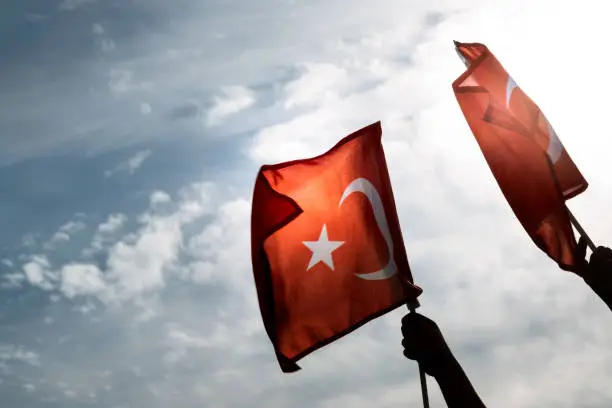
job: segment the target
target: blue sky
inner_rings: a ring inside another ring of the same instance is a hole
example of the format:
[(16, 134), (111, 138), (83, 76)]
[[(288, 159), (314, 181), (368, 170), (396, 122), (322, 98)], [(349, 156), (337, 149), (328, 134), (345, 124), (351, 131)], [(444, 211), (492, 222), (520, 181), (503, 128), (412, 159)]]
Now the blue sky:
[[(409, 258), (417, 283), (424, 288), (421, 312), (437, 320), (486, 403), (500, 407), (608, 407), (612, 399), (609, 313), (578, 278), (559, 270), (530, 242), (503, 199), (461, 115), (449, 85), (464, 69), (453, 49), (452, 40), (485, 42), (546, 114), (591, 186), (569, 205), (597, 243), (605, 244), (612, 230), (612, 219), (606, 215), (612, 199), (607, 152), (612, 146), (607, 129), (610, 60), (605, 51), (610, 28), (601, 2), (527, 1), (380, 1), (266, 0), (251, 3), (228, 0), (107, 0), (8, 0), (0, 12), (0, 222), (4, 233), (0, 237), (0, 406), (29, 407), (329, 407), (341, 405), (383, 408), (420, 405), (417, 366), (401, 357), (399, 309), (303, 360), (301, 373), (282, 376), (262, 327), (251, 272), (249, 245), (250, 202), (255, 174), (259, 165), (320, 154), (346, 134), (381, 119), (384, 143)], [(433, 407), (442, 404), (436, 385), (430, 381)]]

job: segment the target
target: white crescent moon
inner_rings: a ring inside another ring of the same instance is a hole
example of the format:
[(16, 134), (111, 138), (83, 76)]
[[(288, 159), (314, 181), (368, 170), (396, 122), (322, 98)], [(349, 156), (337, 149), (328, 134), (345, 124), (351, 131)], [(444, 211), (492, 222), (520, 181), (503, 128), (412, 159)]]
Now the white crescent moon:
[[(561, 142), (556, 133), (546, 118), (544, 118), (547, 123), (549, 131), (549, 143), (547, 153), (549, 157), (553, 164), (557, 162), (562, 153), (564, 148)], [(508, 109), (509, 107), (510, 101), (513, 90), (518, 87), (518, 86), (512, 77), (508, 76), (506, 87), (506, 104)]]
[(548, 126), (549, 132), (549, 143), (547, 153), (549, 157), (553, 164), (558, 161), (564, 149), (564, 147), (557, 135), (555, 131), (545, 117)]
[(344, 201), (353, 193), (359, 192), (365, 195), (372, 207), (377, 225), (383, 236), (387, 245), (389, 256), (389, 261), (387, 265), (380, 270), (371, 273), (361, 274), (355, 274), (360, 278), (367, 280), (384, 280), (394, 276), (397, 272), (397, 267), (394, 258), (394, 250), (392, 237), (384, 210), (383, 202), (378, 192), (372, 183), (366, 179), (362, 178), (357, 178), (349, 184), (345, 190), (339, 203), (340, 208)]
[(509, 107), (510, 101), (513, 90), (518, 87), (518, 86), (514, 80), (511, 76), (508, 76), (508, 78), (506, 86), (506, 104), (508, 109)]

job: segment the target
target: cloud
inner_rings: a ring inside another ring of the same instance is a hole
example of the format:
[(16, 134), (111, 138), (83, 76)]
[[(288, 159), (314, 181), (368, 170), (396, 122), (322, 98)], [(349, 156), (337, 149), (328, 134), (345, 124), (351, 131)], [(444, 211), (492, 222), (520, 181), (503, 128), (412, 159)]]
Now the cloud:
[(101, 35), (105, 33), (105, 30), (103, 26), (99, 23), (94, 23), (92, 26), (92, 33), (95, 35)]
[(1, 288), (9, 289), (13, 289), (22, 287), (23, 282), (27, 279), (25, 275), (21, 273), (6, 273), (1, 276), (5, 279), (0, 285)]
[(111, 94), (117, 98), (127, 95), (134, 92), (139, 92), (150, 90), (153, 85), (147, 82), (141, 82), (135, 81), (133, 71), (126, 69), (111, 69), (109, 76), (110, 77), (108, 85)]
[(322, 103), (325, 99), (340, 97), (335, 92), (345, 87), (349, 80), (346, 70), (333, 64), (325, 63), (319, 63), (317, 64), (306, 64), (303, 68), (303, 73), (295, 80), (287, 84), (284, 89), (286, 96), (284, 103), (284, 109), (290, 109), (300, 107), (310, 107)]
[[(135, 232), (126, 235), (107, 248), (106, 270), (101, 270), (97, 264), (87, 263), (70, 263), (52, 271), (47, 258), (37, 257), (23, 267), (31, 284), (48, 289), (57, 288), (68, 298), (79, 296), (96, 296), (101, 301), (108, 304), (124, 302), (163, 288), (166, 283), (166, 274), (172, 272), (179, 266), (177, 262), (183, 243), (183, 227), (210, 212), (210, 192), (213, 186), (207, 183), (197, 183), (180, 191), (180, 199), (173, 213), (165, 215), (156, 214), (154, 208), (139, 217), (140, 228)], [(104, 242), (112, 238), (111, 234), (119, 230), (126, 220), (124, 215), (110, 215), (106, 222), (100, 225), (90, 247), (83, 253), (86, 257), (104, 249)], [(170, 203), (170, 198), (162, 192), (157, 192), (150, 197), (152, 206), (161, 202)]]
[(97, 228), (96, 232), (92, 238), (90, 246), (86, 248), (82, 251), (82, 255), (87, 258), (92, 256), (101, 251), (110, 243), (112, 243), (115, 238), (116, 233), (119, 232), (127, 221), (127, 216), (123, 214), (120, 213), (116, 214), (110, 214), (105, 222), (101, 223)]
[(77, 295), (90, 295), (97, 296), (107, 289), (101, 272), (97, 266), (89, 264), (70, 264), (62, 267), (61, 272), (61, 292), (70, 299)]
[(116, 44), (113, 40), (108, 38), (105, 38), (101, 40), (100, 45), (102, 51), (104, 52), (108, 52), (112, 51), (116, 48)]
[(146, 116), (152, 113), (152, 108), (150, 104), (145, 102), (141, 102), (140, 105), (140, 110), (141, 114)]
[(167, 203), (171, 201), (171, 199), (170, 195), (162, 191), (155, 191), (155, 192), (151, 194), (150, 199), (151, 204), (154, 205), (158, 204)]
[(43, 14), (35, 13), (27, 13), (26, 15), (26, 19), (31, 22), (35, 23), (46, 20), (48, 16)]
[(27, 234), (22, 237), (22, 245), (25, 247), (32, 247), (36, 245), (36, 243), (38, 236), (37, 234), (33, 234), (29, 233), (31, 234)]
[(62, 0), (62, 1), (59, 6), (59, 9), (63, 11), (72, 11), (96, 2), (96, 0)]
[(99, 225), (98, 230), (99, 233), (107, 234), (111, 234), (115, 232), (121, 228), (127, 219), (127, 217), (123, 214), (112, 214), (108, 216), (107, 221)]
[(34, 255), (29, 262), (25, 263), (22, 268), (26, 278), (31, 285), (38, 287), (44, 290), (52, 290), (55, 286), (57, 279), (57, 274), (51, 270), (50, 263), (45, 255)]
[(248, 88), (240, 86), (233, 86), (222, 89), (221, 94), (214, 97), (213, 106), (207, 111), (207, 126), (216, 126), (221, 124), (225, 119), (242, 111), (252, 106), (256, 101), (254, 93)]
[(99, 23), (94, 23), (92, 26), (92, 32), (96, 37), (100, 47), (101, 51), (105, 52), (109, 52), (113, 51), (116, 47), (114, 40), (110, 38), (106, 35), (106, 31), (104, 27)]
[(58, 231), (52, 235), (52, 236), (48, 241), (44, 243), (44, 249), (50, 249), (53, 247), (70, 241), (72, 235), (74, 235), (86, 228), (86, 224), (79, 220), (75, 221), (70, 221), (60, 227)]
[(0, 363), (12, 360), (35, 367), (39, 367), (41, 365), (39, 357), (36, 353), (23, 347), (19, 346), (9, 345), (0, 343)]
[(59, 231), (62, 232), (66, 233), (70, 235), (73, 235), (82, 230), (86, 227), (85, 223), (81, 221), (69, 221), (69, 222), (65, 224), (60, 227)]
[(141, 150), (131, 157), (126, 161), (119, 164), (113, 169), (105, 172), (105, 177), (110, 177), (120, 173), (131, 175), (135, 174), (136, 172), (151, 155), (152, 151), (148, 149), (146, 150)]

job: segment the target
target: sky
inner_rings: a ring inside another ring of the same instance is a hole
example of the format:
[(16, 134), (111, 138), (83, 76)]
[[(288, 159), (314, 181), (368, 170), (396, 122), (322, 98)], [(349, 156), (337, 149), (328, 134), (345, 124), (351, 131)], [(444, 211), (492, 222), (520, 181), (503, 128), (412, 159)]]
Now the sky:
[[(451, 82), (465, 70), (454, 50), (452, 40), (486, 43), (518, 83), (541, 107), (591, 187), (568, 204), (596, 244), (612, 244), (609, 116), (607, 95), (612, 93), (608, 39), (612, 33), (607, 5), (599, 1), (376, 0), (263, 0), (256, 2), (228, 0), (6, 0), (0, 14), (0, 270), (0, 406), (25, 408), (234, 407), (390, 408), (421, 405), (417, 364), (402, 357), (400, 321), (406, 310), (397, 309), (300, 361), (301, 372), (282, 375), (260, 319), (250, 260), (250, 202), (258, 166), (322, 154), (344, 136), (379, 119), (383, 126), (383, 141), (408, 256), (416, 283), (423, 288), (420, 312), (435, 320), (486, 404), (497, 407), (609, 407), (612, 400), (612, 323), (610, 312), (579, 277), (562, 271), (534, 246), (513, 215), (487, 167), (452, 93)], [(428, 380), (432, 406), (443, 406), (439, 390), (432, 379)]]

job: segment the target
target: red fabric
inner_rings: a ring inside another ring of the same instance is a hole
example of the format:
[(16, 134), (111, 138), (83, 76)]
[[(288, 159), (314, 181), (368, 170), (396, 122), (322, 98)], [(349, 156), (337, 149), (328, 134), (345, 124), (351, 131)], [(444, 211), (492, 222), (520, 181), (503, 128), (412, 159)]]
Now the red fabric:
[[(381, 127), (379, 121), (346, 137), (327, 153), (314, 158), (261, 167), (255, 183), (252, 214), (252, 262), (261, 313), (266, 330), (273, 344), (282, 370), (287, 373), (298, 370), (297, 361), (311, 352), (352, 331), (366, 322), (418, 297), (422, 289), (414, 286), (404, 246), (381, 142)], [(315, 254), (305, 243), (319, 242), (324, 225), (329, 241), (339, 242), (331, 254), (332, 266), (322, 261), (311, 265)], [(363, 279), (385, 268), (395, 274), (379, 276), (379, 280)]]
[(584, 191), (588, 185), (560, 141), (539, 107), (520, 89), (487, 47), (482, 44), (456, 43), (456, 50), (468, 68), (453, 84), (455, 96), (495, 178), (518, 219), (536, 244), (565, 270), (573, 270), (577, 262), (573, 255), (576, 243), (565, 204), (566, 200)]

